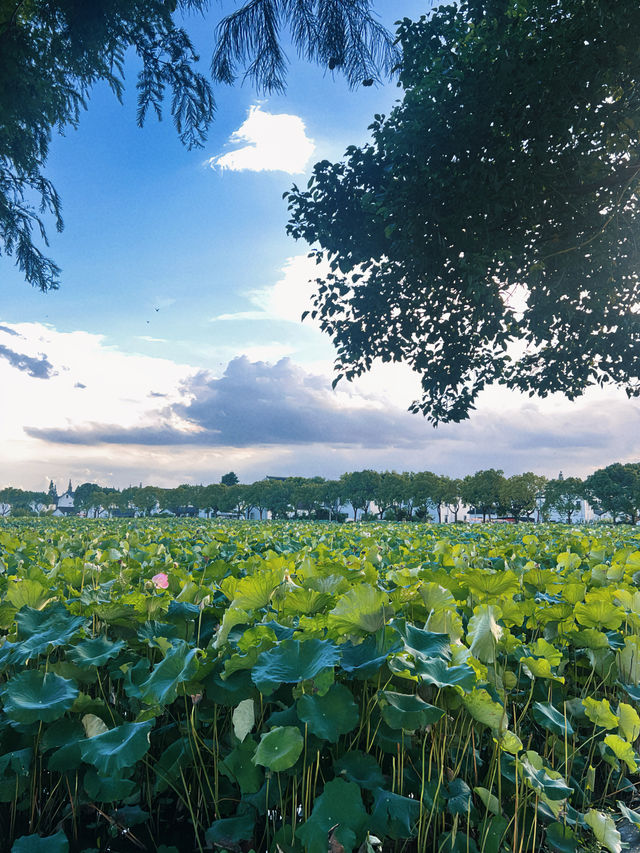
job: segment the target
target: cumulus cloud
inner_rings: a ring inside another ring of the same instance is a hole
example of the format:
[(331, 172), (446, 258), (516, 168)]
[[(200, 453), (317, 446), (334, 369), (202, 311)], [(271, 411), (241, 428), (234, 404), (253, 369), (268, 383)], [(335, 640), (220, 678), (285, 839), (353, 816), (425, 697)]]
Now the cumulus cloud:
[(213, 168), (217, 167), (234, 171), (280, 171), (292, 174), (303, 173), (315, 149), (315, 144), (306, 134), (305, 124), (300, 117), (284, 113), (274, 114), (266, 112), (259, 106), (251, 106), (248, 116), (239, 129), (232, 133), (229, 142), (236, 147), (224, 154), (210, 158), (207, 162)]
[(395, 409), (385, 410), (363, 397), (345, 406), (344, 395), (333, 394), (326, 378), (308, 373), (284, 358), (275, 364), (252, 362), (245, 356), (231, 360), (222, 378), (217, 378), (203, 370), (183, 384), (182, 390), (188, 402), (174, 404), (163, 412), (161, 421), (153, 425), (123, 429), (114, 425), (92, 425), (71, 429), (27, 429), (28, 435), (54, 442), (74, 444), (137, 444), (150, 445), (195, 444), (210, 446), (247, 447), (258, 445), (294, 445), (320, 443), (373, 447), (417, 445), (430, 433), (425, 423)]
[(4, 358), (10, 365), (18, 370), (26, 373), (31, 377), (43, 379), (49, 379), (56, 374), (52, 364), (44, 354), (40, 354), (36, 357), (17, 352), (4, 345), (0, 344), (0, 358)]

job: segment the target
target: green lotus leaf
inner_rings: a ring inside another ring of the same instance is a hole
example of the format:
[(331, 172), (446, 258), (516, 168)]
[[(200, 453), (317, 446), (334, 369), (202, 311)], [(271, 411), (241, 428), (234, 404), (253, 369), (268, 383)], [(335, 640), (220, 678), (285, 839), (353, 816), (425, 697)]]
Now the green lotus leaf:
[(416, 826), (420, 812), (420, 802), (416, 799), (402, 796), (378, 787), (374, 792), (374, 801), (371, 819), (371, 832), (377, 836), (397, 840), (409, 838), (415, 834)]
[(523, 749), (523, 744), (519, 737), (513, 732), (507, 729), (504, 729), (497, 732), (495, 739), (502, 749), (506, 752), (516, 755)]
[(351, 692), (344, 684), (333, 684), (325, 694), (321, 696), (316, 694), (305, 694), (297, 701), (297, 709), (300, 720), (306, 724), (311, 732), (319, 738), (335, 743), (341, 735), (353, 730), (360, 720), (360, 712)]
[(566, 735), (570, 738), (574, 733), (573, 728), (568, 720), (550, 703), (534, 702), (532, 709), (532, 715), (538, 724), (548, 731), (563, 737)]
[(10, 579), (7, 589), (6, 596), (6, 600), (18, 610), (25, 606), (36, 610), (40, 610), (55, 597), (51, 595), (51, 590), (42, 585), (39, 581), (27, 578), (18, 578)]
[(463, 703), (467, 711), (472, 718), (486, 726), (490, 727), (493, 731), (498, 732), (506, 729), (508, 721), (506, 715), (505, 708), (499, 703), (494, 701), (486, 690), (482, 689), (475, 689), (463, 697)]
[(585, 603), (580, 602), (575, 605), (574, 614), (578, 623), (587, 627), (603, 629), (618, 629), (624, 620), (624, 611), (609, 600), (598, 597), (594, 597), (594, 594), (588, 594), (586, 598), (590, 599)]
[[(282, 583), (284, 575), (284, 567), (263, 569), (253, 574), (242, 578), (233, 584), (232, 601), (233, 606), (242, 610), (256, 610), (267, 606), (276, 588)], [(221, 587), (227, 595), (226, 582), (233, 580), (229, 578), (221, 583)], [(229, 593), (231, 591), (229, 584)]]
[(327, 853), (327, 841), (330, 830), (335, 841), (341, 844), (346, 850), (350, 850), (363, 841), (364, 835), (369, 826), (370, 817), (364, 807), (359, 787), (354, 783), (337, 778), (326, 783), (322, 794), (316, 798), (311, 816), (295, 834), (304, 845), (306, 853)]
[(197, 668), (197, 649), (190, 648), (185, 641), (178, 641), (167, 653), (163, 660), (154, 667), (148, 679), (139, 685), (141, 700), (149, 705), (160, 705), (171, 704), (176, 698), (179, 685), (194, 678)]
[(244, 741), (237, 745), (219, 764), (220, 772), (238, 785), (243, 796), (257, 793), (261, 788), (264, 782), (264, 773), (260, 766), (253, 763), (253, 759), (257, 748), (256, 742), (251, 736), (247, 736)]
[(394, 629), (388, 628), (385, 632), (381, 648), (377, 637), (370, 635), (366, 636), (362, 641), (356, 644), (349, 641), (340, 644), (339, 648), (341, 655), (341, 669), (352, 674), (359, 679), (366, 679), (375, 675), (386, 661), (389, 655), (402, 650), (404, 644)]
[(209, 844), (223, 847), (234, 846), (243, 841), (249, 841), (253, 839), (256, 817), (254, 811), (250, 813), (240, 816), (216, 820), (205, 832), (205, 839)]
[(450, 591), (439, 584), (432, 582), (425, 582), (420, 585), (418, 591), (427, 610), (433, 612), (449, 609), (456, 609), (456, 602), (454, 597)]
[(636, 741), (640, 734), (640, 717), (633, 707), (623, 702), (619, 702), (617, 713), (619, 721), (619, 729), (623, 734), (624, 738), (631, 743)]
[(131, 796), (138, 786), (134, 780), (123, 778), (118, 775), (108, 776), (100, 776), (92, 767), (84, 774), (83, 785), (85, 790), (91, 799), (97, 802), (108, 803), (112, 803), (119, 802)]
[(293, 726), (283, 726), (272, 729), (269, 733), (263, 734), (253, 758), (254, 764), (259, 764), (274, 772), (285, 771), (295, 764), (301, 754), (304, 744), (304, 739), (298, 728)]
[(281, 683), (295, 683), (314, 678), (322, 669), (335, 666), (339, 661), (340, 653), (337, 647), (329, 640), (312, 639), (304, 641), (286, 639), (274, 648), (260, 654), (258, 661), (251, 674), (254, 682), (262, 694), (269, 694)]
[(50, 722), (59, 718), (72, 706), (79, 692), (76, 684), (53, 673), (45, 673), (39, 670), (27, 670), (11, 678), (5, 685), (3, 691), (4, 709), (11, 722), (18, 724), (37, 722)]
[(628, 741), (622, 739), (619, 735), (613, 734), (605, 735), (604, 743), (611, 749), (618, 759), (625, 762), (631, 773), (635, 773), (638, 770), (635, 753), (631, 745)]
[(472, 594), (478, 598), (494, 598), (501, 595), (510, 596), (520, 591), (520, 583), (518, 578), (512, 571), (492, 572), (485, 570), (472, 570), (465, 573), (461, 579), (469, 588)]
[(640, 829), (640, 813), (632, 810), (628, 808), (625, 804), (618, 800), (617, 804), (622, 815), (632, 824), (637, 828)]
[(149, 736), (153, 725), (152, 721), (137, 723), (126, 723), (81, 742), (81, 751), (83, 761), (96, 767), (99, 774), (104, 777), (116, 775), (125, 768), (132, 766), (146, 754), (150, 745)]
[(556, 821), (549, 824), (546, 829), (545, 840), (548, 847), (555, 853), (577, 853), (578, 849), (578, 841), (575, 832), (568, 826)]
[(620, 680), (625, 683), (637, 687), (640, 683), (640, 637), (635, 635), (624, 638), (624, 648), (617, 652), (616, 658), (617, 660)]
[(111, 641), (106, 636), (101, 636), (92, 639), (88, 639), (83, 641), (67, 651), (66, 657), (79, 666), (102, 666), (110, 659), (116, 657), (121, 650), (126, 646), (123, 640)]
[(357, 750), (353, 750), (342, 755), (334, 764), (335, 775), (344, 777), (347, 781), (354, 782), (362, 788), (369, 790), (383, 786), (385, 782), (383, 774), (377, 761), (372, 755)]
[(65, 645), (81, 627), (85, 621), (83, 617), (71, 615), (62, 603), (56, 603), (43, 610), (37, 610), (27, 606), (23, 607), (15, 616), (18, 636), (18, 643), (7, 643), (2, 647), (3, 657), (6, 662), (21, 664), (30, 659), (46, 653), (50, 648)]
[(585, 824), (591, 828), (597, 841), (612, 853), (621, 853), (622, 847), (621, 836), (617, 829), (614, 821), (612, 817), (594, 809), (589, 809), (584, 817)]
[(333, 603), (334, 599), (331, 595), (314, 590), (297, 588), (299, 589), (288, 590), (285, 597), (282, 609), (284, 616), (312, 615), (324, 610)]
[(454, 778), (448, 786), (447, 811), (452, 815), (467, 815), (472, 805), (472, 793), (470, 788), (464, 780), (460, 778)]
[(609, 730), (617, 728), (619, 723), (618, 719), (611, 710), (607, 699), (600, 700), (596, 700), (591, 697), (587, 697), (582, 702), (587, 718), (596, 725)]
[(69, 843), (67, 837), (61, 830), (53, 835), (44, 837), (36, 834), (26, 836), (22, 836), (16, 840), (11, 848), (11, 853), (68, 853), (69, 849)]
[(423, 728), (436, 722), (445, 714), (443, 710), (425, 702), (417, 695), (404, 694), (387, 691), (382, 691), (380, 696), (384, 697), (385, 703), (382, 708), (382, 716), (386, 723), (393, 729), (403, 729), (407, 731), (412, 731)]
[(495, 815), (500, 815), (500, 806), (498, 798), (487, 789), (481, 786), (477, 786), (473, 789), (475, 794), (479, 797), (486, 809), (488, 811)]
[(449, 660), (451, 656), (450, 639), (448, 635), (425, 630), (403, 620), (395, 618), (391, 623), (392, 627), (396, 629), (404, 641), (405, 651), (416, 659), (430, 661), (434, 659)]
[(556, 675), (552, 670), (549, 661), (545, 658), (521, 657), (520, 662), (524, 671), (530, 678), (537, 678), (548, 679), (562, 683), (564, 683), (564, 677)]
[(425, 683), (432, 684), (440, 688), (450, 686), (458, 687), (465, 692), (471, 691), (476, 681), (476, 673), (467, 663), (456, 666), (449, 666), (442, 660), (435, 659), (430, 661), (422, 660), (416, 662), (415, 671)]
[(349, 590), (345, 595), (341, 596), (336, 607), (328, 614), (329, 626), (341, 633), (351, 633), (355, 632), (374, 633), (384, 626), (387, 619), (393, 614), (388, 595), (382, 591), (365, 583), (360, 583)]
[(545, 766), (540, 756), (530, 749), (520, 760), (519, 767), (526, 784), (540, 796), (544, 796), (550, 801), (555, 801), (567, 799), (573, 793), (573, 789), (567, 785), (561, 774)]
[(72, 742), (76, 742), (84, 736), (84, 730), (82, 724), (77, 719), (61, 718), (45, 728), (40, 739), (40, 750), (44, 753), (51, 749), (60, 747)]
[(502, 636), (504, 630), (497, 622), (502, 613), (499, 607), (492, 605), (481, 605), (473, 609), (474, 614), (469, 621), (467, 631), (467, 642), (470, 646), (471, 654), (483, 663), (494, 663), (496, 658), (496, 646)]
[(0, 775), (6, 774), (7, 770), (11, 770), (13, 776), (29, 776), (31, 764), (33, 757), (33, 749), (29, 747), (10, 752), (0, 756)]

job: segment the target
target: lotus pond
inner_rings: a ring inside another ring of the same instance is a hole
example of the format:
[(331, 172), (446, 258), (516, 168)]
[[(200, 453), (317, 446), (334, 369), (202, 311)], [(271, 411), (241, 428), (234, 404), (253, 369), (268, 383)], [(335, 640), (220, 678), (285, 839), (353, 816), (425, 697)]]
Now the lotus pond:
[(637, 832), (640, 716), (640, 534), (632, 528), (537, 526), (334, 525), (305, 523), (50, 520), (0, 524), (0, 847), (8, 851), (200, 851), (207, 850), (339, 853), (386, 851), (480, 853), (622, 849), (621, 831)]

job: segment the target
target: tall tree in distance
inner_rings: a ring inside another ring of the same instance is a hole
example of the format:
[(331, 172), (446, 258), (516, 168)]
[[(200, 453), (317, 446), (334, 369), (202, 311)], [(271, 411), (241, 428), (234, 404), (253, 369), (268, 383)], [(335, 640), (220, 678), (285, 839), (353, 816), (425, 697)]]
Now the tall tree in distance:
[(349, 147), (343, 162), (318, 162), (307, 188), (289, 192), (289, 233), (310, 243), (317, 258), (328, 260), (330, 272), (317, 283), (313, 315), (336, 346), (336, 380), (363, 375), (376, 360), (406, 362), (420, 376), (423, 396), (410, 406), (436, 423), (466, 419), (482, 389), (495, 382), (541, 397), (559, 391), (572, 400), (590, 386), (609, 382), (640, 395), (640, 240), (640, 100), (637, 93), (640, 76), (640, 4), (635, 0), (463, 0), (456, 4), (439, 4), (428, 17), (400, 22), (402, 100), (387, 116), (375, 115), (370, 144)]
[(239, 479), (235, 472), (231, 471), (221, 477), (221, 484), (225, 486), (234, 486), (239, 483)]
[[(119, 99), (124, 91), (124, 61), (128, 50), (136, 53), (140, 66), (138, 77), (138, 125), (142, 125), (149, 112), (161, 117), (166, 96), (179, 139), (188, 147), (202, 146), (216, 109), (212, 84), (197, 68), (198, 57), (182, 21), (187, 12), (205, 12), (214, 5), (210, 0), (93, 0), (84, 3), (67, 0), (0, 0), (0, 255), (12, 256), (28, 282), (42, 291), (58, 288), (61, 271), (37, 243), (47, 243), (45, 215), (50, 215), (58, 231), (63, 229), (60, 196), (43, 171), (54, 131), (77, 126), (95, 83), (105, 82)], [(220, 21), (212, 47), (212, 81), (231, 84), (239, 75), (249, 79), (262, 93), (284, 91), (288, 61), (282, 46), (287, 38), (301, 57), (344, 74), (351, 85), (366, 85), (392, 68), (397, 57), (392, 38), (372, 14), (371, 0), (247, 0)]]

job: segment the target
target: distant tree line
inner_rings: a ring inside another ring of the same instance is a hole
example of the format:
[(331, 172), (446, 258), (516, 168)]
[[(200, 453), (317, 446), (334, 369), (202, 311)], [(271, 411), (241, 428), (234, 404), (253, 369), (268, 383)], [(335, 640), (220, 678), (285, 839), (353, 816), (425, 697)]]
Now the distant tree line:
[[(640, 515), (640, 463), (615, 463), (594, 472), (585, 479), (559, 476), (553, 480), (530, 472), (506, 477), (500, 469), (481, 470), (459, 479), (427, 471), (398, 473), (394, 471), (377, 472), (369, 469), (346, 473), (335, 481), (319, 477), (268, 477), (250, 484), (241, 484), (234, 472), (225, 473), (220, 482), (207, 485), (183, 485), (168, 489), (152, 486), (131, 487), (120, 490), (88, 482), (78, 486), (74, 494), (74, 510), (95, 516), (103, 512), (123, 516), (134, 509), (146, 516), (159, 511), (179, 515), (195, 515), (202, 511), (209, 517), (227, 514), (245, 517), (254, 509), (261, 518), (288, 518), (300, 516), (328, 520), (345, 519), (345, 506), (351, 505), (353, 516), (397, 520), (423, 520), (432, 516), (442, 521), (445, 513), (456, 522), (463, 507), (470, 507), (485, 521), (496, 517), (541, 520), (559, 516), (569, 524), (580, 510), (583, 498), (588, 501), (597, 515), (607, 515), (615, 522), (636, 523)], [(29, 515), (40, 506), (52, 506), (57, 496), (54, 485), (50, 484), (49, 493), (26, 491), (11, 487), (0, 490), (0, 509), (4, 514)]]

